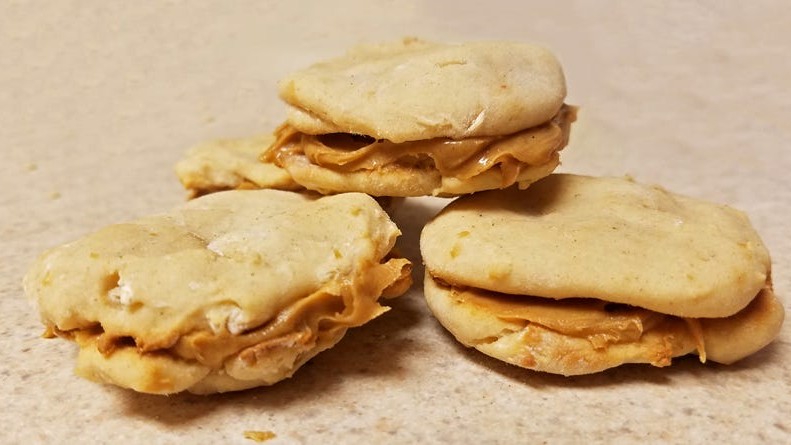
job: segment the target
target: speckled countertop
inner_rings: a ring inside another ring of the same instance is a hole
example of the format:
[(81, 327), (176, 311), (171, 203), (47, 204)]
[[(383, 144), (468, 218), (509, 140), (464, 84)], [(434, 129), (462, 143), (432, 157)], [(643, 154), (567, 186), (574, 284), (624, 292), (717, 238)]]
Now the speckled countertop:
[[(565, 66), (571, 102), (582, 107), (560, 170), (603, 175), (631, 175), (643, 182), (659, 183), (674, 191), (729, 204), (747, 212), (773, 254), (775, 289), (788, 311), (791, 305), (791, 30), (787, 25), (791, 10), (786, 2), (744, 2), (744, 7), (718, 2), (537, 2), (373, 1), (338, 0), (333, 2), (248, 1), (132, 2), (1, 2), (0, 7), (0, 260), (0, 443), (255, 443), (243, 436), (245, 430), (271, 431), (277, 436), (267, 443), (600, 443), (665, 442), (791, 443), (791, 323), (787, 322), (775, 344), (734, 366), (702, 365), (694, 358), (678, 359), (672, 367), (628, 366), (591, 376), (569, 378), (540, 374), (503, 364), (457, 344), (427, 313), (419, 286), (394, 303), (392, 312), (349, 334), (337, 347), (320, 355), (287, 381), (268, 388), (217, 396), (149, 396), (87, 382), (72, 375), (75, 348), (63, 341), (44, 341), (37, 315), (22, 293), (20, 279), (38, 252), (109, 224), (175, 207), (186, 198), (171, 169), (186, 147), (212, 138), (250, 135), (270, 131), (285, 115), (275, 93), (276, 80), (288, 72), (360, 42), (387, 40), (410, 34), (448, 42), (495, 37), (543, 43), (554, 50)], [(402, 250), (419, 264), (417, 242), (420, 228), (446, 201), (428, 198), (408, 200), (395, 218), (403, 229)]]

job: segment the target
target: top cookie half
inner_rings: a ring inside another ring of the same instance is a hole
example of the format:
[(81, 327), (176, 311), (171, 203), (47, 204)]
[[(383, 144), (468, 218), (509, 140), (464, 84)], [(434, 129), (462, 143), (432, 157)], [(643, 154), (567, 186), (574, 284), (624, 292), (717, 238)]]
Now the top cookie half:
[(556, 58), (546, 49), (525, 43), (497, 42), (477, 42), (454, 45), (430, 43), (412, 39), (407, 39), (394, 43), (359, 46), (340, 57), (322, 62), (292, 74), (280, 82), (280, 97), (290, 105), (288, 120), (293, 127), (306, 134), (355, 133), (396, 143), (442, 137), (454, 139), (510, 134), (549, 121), (560, 109), (567, 92), (562, 68)]
[(665, 314), (687, 317), (727, 317), (744, 308), (768, 282), (771, 265), (768, 251), (744, 214), (732, 208), (671, 193), (659, 187), (639, 184), (627, 179), (554, 174), (521, 191), (513, 189), (483, 192), (456, 200), (425, 226), (421, 238), (421, 249), (426, 268), (432, 276), (452, 285), (469, 286), (503, 293), (560, 299), (576, 297), (592, 298), (640, 307)]

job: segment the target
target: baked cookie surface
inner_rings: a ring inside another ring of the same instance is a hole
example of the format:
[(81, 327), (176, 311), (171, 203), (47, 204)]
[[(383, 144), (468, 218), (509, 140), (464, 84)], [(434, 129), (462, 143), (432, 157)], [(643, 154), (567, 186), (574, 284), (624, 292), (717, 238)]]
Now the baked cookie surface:
[(380, 297), (400, 295), (409, 287), (411, 265), (406, 259), (388, 258), (399, 231), (375, 201), (364, 194), (346, 194), (327, 197), (269, 190), (219, 192), (190, 201), (177, 211), (108, 227), (76, 241), (45, 252), (31, 268), (24, 280), (26, 294), (36, 302), (49, 333), (74, 340), (80, 347), (77, 370), (82, 376), (149, 393), (173, 393), (185, 390), (198, 393), (223, 392), (270, 384), (288, 377), (310, 357), (336, 344), (349, 327), (359, 326), (388, 310), (377, 302)]
[(298, 184), (324, 194), (357, 191), (377, 196), (456, 196), (483, 190), (505, 188), (516, 183), (522, 188), (552, 172), (559, 164), (559, 152), (568, 144), (571, 124), (576, 120), (576, 107), (563, 104), (566, 93), (565, 81), (560, 64), (548, 50), (530, 44), (510, 42), (475, 42), (452, 45), (407, 39), (397, 42), (356, 47), (343, 56), (318, 63), (284, 78), (280, 85), (280, 96), (289, 106), (287, 121), (276, 131), (277, 139), (261, 159), (285, 169)]
[(343, 56), (325, 61), (289, 75), (280, 82), (280, 95), (291, 107), (287, 120), (300, 131), (310, 134), (345, 133), (361, 134), (397, 143), (441, 137), (454, 139), (509, 134), (547, 122), (559, 112), (566, 94), (565, 78), (560, 64), (553, 54), (544, 48), (526, 43), (506, 42), (472, 42), (454, 45), (427, 42), (415, 39), (405, 39), (401, 41), (355, 47)]
[(460, 342), (506, 362), (531, 369), (567, 375), (587, 374), (627, 363), (649, 363), (659, 367), (669, 365), (674, 357), (696, 352), (702, 360), (731, 363), (752, 354), (770, 343), (778, 334), (784, 318), (784, 309), (772, 290), (769, 253), (744, 214), (732, 208), (670, 193), (660, 187), (641, 185), (629, 179), (553, 174), (522, 190), (487, 191), (456, 199), (429, 222), (421, 233), (421, 251), (426, 268), (425, 297), (434, 315)]
[(513, 294), (539, 295), (557, 299), (581, 296), (634, 305), (669, 314), (690, 317), (716, 317), (730, 315), (745, 307), (766, 284), (771, 264), (768, 251), (744, 214), (730, 207), (674, 194), (660, 187), (643, 185), (624, 178), (601, 178), (564, 174), (553, 174), (523, 190), (487, 191), (454, 201), (424, 228), (421, 245), (425, 263), (432, 275), (448, 282)]

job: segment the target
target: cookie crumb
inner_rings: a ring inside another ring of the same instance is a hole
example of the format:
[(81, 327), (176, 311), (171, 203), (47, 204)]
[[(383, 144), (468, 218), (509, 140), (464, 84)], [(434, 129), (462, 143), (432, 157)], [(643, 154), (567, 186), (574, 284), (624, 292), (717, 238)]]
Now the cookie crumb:
[(248, 430), (243, 432), (244, 438), (259, 442), (264, 442), (268, 440), (272, 439), (276, 437), (275, 433), (271, 431), (266, 431)]

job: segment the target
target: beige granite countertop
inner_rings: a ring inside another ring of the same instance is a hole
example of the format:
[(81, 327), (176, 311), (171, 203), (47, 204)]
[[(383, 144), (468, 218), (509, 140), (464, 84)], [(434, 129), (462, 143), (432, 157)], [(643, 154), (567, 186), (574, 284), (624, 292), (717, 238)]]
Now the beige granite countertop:
[[(791, 53), (791, 9), (786, 2), (608, 2), (579, 1), (545, 2), (391, 1), (339, 0), (331, 2), (266, 1), (112, 2), (90, 1), (15, 2), (0, 2), (0, 391), (0, 443), (197, 443), (256, 443), (242, 436), (245, 430), (271, 431), (277, 436), (266, 444), (433, 443), (705, 443), (791, 443), (791, 321), (771, 346), (734, 366), (702, 365), (693, 357), (676, 360), (672, 367), (628, 366), (595, 375), (570, 378), (540, 374), (503, 364), (457, 344), (427, 312), (419, 286), (393, 304), (393, 310), (366, 326), (350, 332), (338, 346), (314, 359), (291, 379), (271, 387), (218, 396), (150, 396), (87, 382), (72, 375), (75, 347), (63, 341), (42, 339), (37, 313), (22, 294), (21, 278), (38, 252), (108, 224), (172, 208), (186, 199), (171, 169), (187, 147), (212, 138), (250, 135), (270, 131), (285, 115), (275, 92), (276, 80), (289, 71), (345, 50), (350, 45), (414, 35), (437, 40), (510, 39), (544, 43), (559, 56), (566, 70), (571, 102), (582, 107), (560, 170), (603, 175), (627, 175), (689, 195), (729, 204), (747, 212), (773, 254), (775, 291), (791, 313)], [(419, 264), (417, 242), (421, 226), (446, 201), (427, 198), (408, 200), (395, 218), (403, 229), (402, 250)]]

